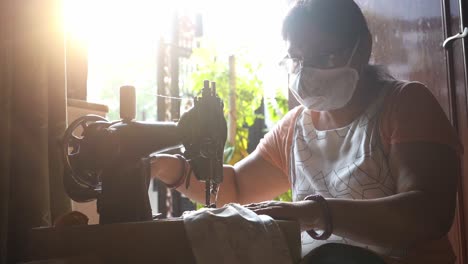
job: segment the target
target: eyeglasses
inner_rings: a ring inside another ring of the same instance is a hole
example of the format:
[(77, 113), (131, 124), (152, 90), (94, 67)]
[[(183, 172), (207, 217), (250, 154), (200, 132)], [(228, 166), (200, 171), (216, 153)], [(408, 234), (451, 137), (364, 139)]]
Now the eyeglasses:
[(333, 68), (341, 66), (346, 64), (347, 58), (344, 56), (346, 52), (342, 51), (338, 52), (317, 55), (313, 57), (305, 58), (307, 59), (301, 58), (292, 58), (287, 55), (279, 62), (279, 66), (285, 69), (288, 74), (298, 74), (303, 67), (311, 67), (324, 69), (329, 68)]

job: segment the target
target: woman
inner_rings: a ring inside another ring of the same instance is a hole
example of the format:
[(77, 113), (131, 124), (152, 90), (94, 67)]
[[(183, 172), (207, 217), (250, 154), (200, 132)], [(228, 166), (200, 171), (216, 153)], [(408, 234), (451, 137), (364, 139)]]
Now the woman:
[[(462, 150), (454, 131), (437, 102), (425, 86), (419, 83), (394, 80), (369, 62), (372, 46), (372, 38), (361, 10), (352, 0), (304, 0), (296, 3), (286, 16), (283, 26), (283, 36), (288, 45), (288, 55), (283, 64), (290, 73), (290, 90), (302, 105), (291, 110), (265, 137), (254, 152), (235, 166), (224, 166), (224, 179), (218, 195), (218, 205), (234, 202), (244, 204), (259, 214), (267, 214), (278, 219), (297, 219), (301, 225), (303, 252), (314, 263), (381, 263), (382, 258), (387, 263), (454, 263), (454, 257), (446, 236), (452, 224), (455, 204), (456, 180), (458, 172), (458, 155)], [(170, 185), (180, 181), (180, 172), (172, 168), (182, 168), (177, 158), (161, 155), (154, 163), (152, 174)], [(176, 188), (192, 199), (203, 202), (204, 184), (192, 181), (190, 189)], [(293, 191), (293, 203), (267, 201), (289, 189)], [(325, 231), (321, 236), (316, 233), (317, 229)]]

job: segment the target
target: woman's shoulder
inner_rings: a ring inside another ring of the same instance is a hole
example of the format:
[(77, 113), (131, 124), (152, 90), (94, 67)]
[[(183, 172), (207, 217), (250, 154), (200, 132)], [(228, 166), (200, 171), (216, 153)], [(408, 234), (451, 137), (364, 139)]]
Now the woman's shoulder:
[(286, 130), (284, 129), (289, 130), (293, 124), (295, 124), (297, 119), (304, 110), (304, 108), (302, 105), (298, 105), (287, 112), (275, 126), (275, 129)]
[(381, 132), (383, 141), (389, 144), (393, 144), (407, 142), (421, 141), (430, 142), (448, 145), (460, 152), (462, 152), (456, 133), (449, 120), (444, 110), (436, 98), (426, 85), (420, 82), (408, 81), (395, 81), (389, 88), (385, 101), (381, 119)]
[(429, 108), (434, 109), (440, 109), (440, 106), (437, 100), (427, 86), (420, 82), (415, 81), (397, 80), (387, 81), (384, 89), (382, 118), (386, 121), (390, 122), (391, 121), (396, 122), (395, 117), (405, 117), (405, 121), (412, 117), (408, 115), (404, 115), (405, 112), (409, 113), (410, 112), (418, 111)]
[(297, 118), (297, 116), (303, 112), (305, 107), (301, 105), (297, 105), (299, 106), (296, 106), (290, 110), (288, 112), (283, 118), (284, 121), (289, 120)]
[(385, 83), (386, 90), (385, 88), (386, 97), (385, 98), (387, 102), (394, 100), (399, 100), (403, 98), (413, 97), (417, 97), (411, 99), (419, 99), (418, 95), (428, 96), (428, 95), (432, 96), (432, 94), (425, 84), (417, 81), (397, 80), (392, 80)]
[(417, 81), (395, 80), (387, 83), (384, 93), (385, 95), (383, 99), (383, 112), (390, 116), (407, 111), (411, 111), (412, 112), (416, 110), (431, 109), (428, 111), (438, 111), (441, 107), (437, 99), (425, 84)]

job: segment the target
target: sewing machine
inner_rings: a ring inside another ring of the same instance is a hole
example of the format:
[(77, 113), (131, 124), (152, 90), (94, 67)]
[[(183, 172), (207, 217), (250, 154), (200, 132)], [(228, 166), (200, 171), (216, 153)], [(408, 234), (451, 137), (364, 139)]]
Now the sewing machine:
[(96, 199), (101, 224), (151, 220), (152, 218), (148, 195), (148, 189), (150, 177), (150, 154), (173, 148), (185, 147), (184, 156), (191, 161), (197, 180), (206, 182), (206, 206), (214, 207), (219, 185), (223, 178), (223, 150), (227, 135), (226, 123), (223, 112), (223, 103), (217, 95), (215, 83), (205, 82), (200, 97), (194, 98), (194, 106), (188, 114), (184, 124), (172, 122), (163, 122), (147, 123), (135, 121), (135, 87), (127, 86), (121, 87), (121, 120), (113, 122), (108, 121), (102, 117), (90, 115), (79, 118), (72, 123), (65, 132), (63, 148), (65, 167), (64, 183), (66, 191), (72, 200), (79, 202), (84, 202)]
[[(99, 225), (83, 225), (36, 228), (30, 231), (28, 253), (31, 260), (62, 259), (67, 263), (195, 263), (190, 243), (185, 232), (183, 219), (178, 218), (153, 220), (148, 195), (152, 153), (182, 146), (186, 149), (182, 154), (191, 162), (196, 180), (205, 182), (206, 206), (213, 207), (216, 201), (217, 191), (223, 179), (223, 150), (227, 132), (223, 111), (223, 103), (216, 94), (215, 84), (205, 81), (201, 96), (194, 99), (194, 107), (181, 118), (178, 123), (170, 122), (145, 123), (135, 121), (135, 91), (133, 87), (122, 87), (121, 92), (121, 120), (111, 122), (99, 116), (90, 115), (79, 118), (70, 124), (64, 135), (63, 148), (63, 158), (65, 162), (64, 186), (70, 198), (78, 202), (97, 200), (97, 209), (100, 216)], [(294, 263), (299, 261), (301, 252), (300, 247), (299, 224), (294, 221), (277, 221), (290, 250)]]

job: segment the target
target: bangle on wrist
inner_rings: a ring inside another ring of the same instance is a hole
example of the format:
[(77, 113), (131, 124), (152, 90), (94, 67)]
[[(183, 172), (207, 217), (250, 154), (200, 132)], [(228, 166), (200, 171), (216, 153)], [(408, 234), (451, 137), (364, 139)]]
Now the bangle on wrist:
[(328, 206), (327, 202), (323, 196), (319, 195), (310, 195), (306, 197), (305, 196), (304, 200), (309, 200), (317, 202), (318, 204), (321, 208), (323, 217), (324, 217), (324, 224), (325, 228), (323, 233), (320, 236), (315, 230), (311, 229), (307, 231), (306, 231), (313, 239), (320, 240), (324, 240), (328, 239), (331, 235), (333, 231), (333, 229), (331, 213)]
[(177, 181), (171, 184), (166, 184), (166, 187), (170, 189), (176, 189), (181, 186), (183, 185), (187, 178), (187, 169), (189, 166), (188, 162), (187, 161), (182, 155), (176, 154), (175, 155), (178, 159), (179, 160), (182, 167), (181, 170), (180, 176), (179, 176)]

